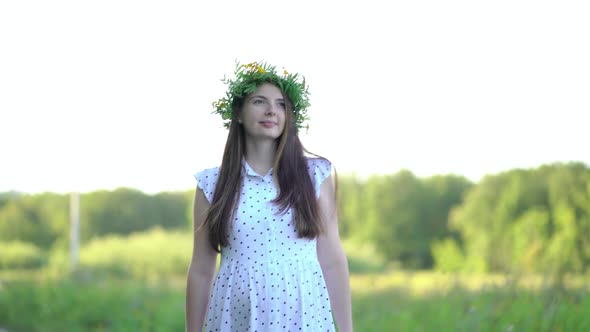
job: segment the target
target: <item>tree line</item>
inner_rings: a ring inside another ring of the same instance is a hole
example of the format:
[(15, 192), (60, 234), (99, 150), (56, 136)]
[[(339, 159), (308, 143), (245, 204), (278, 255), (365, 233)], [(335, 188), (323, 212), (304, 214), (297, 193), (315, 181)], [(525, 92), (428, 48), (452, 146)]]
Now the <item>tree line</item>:
[[(353, 175), (340, 175), (338, 180), (339, 218), (342, 237), (361, 242), (370, 242), (386, 260), (410, 269), (437, 269), (443, 271), (462, 271), (528, 273), (581, 273), (590, 271), (590, 168), (582, 162), (548, 164), (529, 169), (514, 169), (501, 173), (487, 175), (475, 184), (461, 175), (439, 175), (421, 178), (406, 169), (390, 175), (378, 175), (363, 180)], [(120, 188), (113, 191), (97, 191), (81, 194), (81, 237), (83, 244), (93, 238), (114, 234), (129, 234), (157, 227), (165, 229), (190, 231), (194, 190), (148, 195), (134, 189)], [(42, 250), (58, 250), (67, 248), (69, 239), (69, 196), (50, 193), (32, 195), (10, 192), (0, 194), (0, 244), (15, 243), (26, 243)]]

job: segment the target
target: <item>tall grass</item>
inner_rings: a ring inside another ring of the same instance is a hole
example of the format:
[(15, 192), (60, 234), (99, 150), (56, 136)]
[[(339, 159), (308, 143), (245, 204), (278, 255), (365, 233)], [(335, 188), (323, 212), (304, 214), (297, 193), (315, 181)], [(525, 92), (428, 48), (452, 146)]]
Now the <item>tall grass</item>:
[[(184, 331), (184, 279), (192, 247), (190, 234), (172, 233), (156, 230), (127, 237), (112, 237), (95, 240), (81, 249), (81, 264), (76, 272), (69, 272), (65, 253), (51, 255), (48, 266), (38, 270), (0, 270), (0, 327), (8, 328), (11, 332), (96, 331)], [(445, 274), (426, 271), (411, 272), (394, 270), (381, 259), (369, 245), (346, 241), (345, 246), (351, 270), (351, 285), (353, 293), (353, 318), (356, 331), (489, 331), (522, 332), (590, 331), (590, 290), (587, 276), (571, 276), (556, 288), (550, 279), (540, 276), (466, 275)]]
[[(395, 286), (385, 280), (402, 280), (396, 273), (384, 273), (352, 276), (353, 304), (353, 318), (356, 331), (522, 331), (529, 332), (580, 331), (590, 331), (590, 295), (587, 290), (560, 288), (551, 288), (540, 290), (529, 290), (516, 287), (492, 287), (474, 291), (452, 286), (449, 290), (424, 292), (415, 289), (415, 282), (403, 287)], [(173, 287), (129, 280), (125, 281), (84, 279), (73, 280), (46, 281), (37, 283), (11, 281), (0, 292), (0, 325), (14, 332), (87, 331), (184, 331), (184, 292), (182, 287)]]

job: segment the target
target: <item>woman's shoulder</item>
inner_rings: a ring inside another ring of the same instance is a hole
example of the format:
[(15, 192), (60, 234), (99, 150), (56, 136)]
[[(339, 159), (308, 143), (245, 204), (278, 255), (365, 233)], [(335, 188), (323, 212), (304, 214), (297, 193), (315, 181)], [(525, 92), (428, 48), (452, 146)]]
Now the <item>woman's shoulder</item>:
[(219, 173), (220, 166), (216, 166), (214, 167), (210, 167), (201, 169), (194, 173), (194, 177), (198, 179), (196, 180), (203, 179), (210, 179), (208, 178), (216, 179)]
[(312, 171), (315, 169), (326, 169), (331, 170), (332, 166), (332, 162), (328, 159), (324, 157), (318, 156), (314, 156), (312, 157), (305, 157), (307, 164), (308, 170)]
[(204, 192), (207, 199), (211, 203), (219, 173), (219, 166), (211, 167), (199, 170), (193, 175), (197, 181), (198, 187)]
[(315, 157), (306, 157), (308, 171), (313, 183), (316, 194), (316, 197), (319, 197), (321, 184), (331, 175), (332, 171), (332, 164), (330, 160), (323, 157), (317, 156)]
[(203, 168), (199, 169), (195, 174), (206, 173), (218, 173), (219, 171), (220, 166), (214, 166), (216, 167), (211, 167)]

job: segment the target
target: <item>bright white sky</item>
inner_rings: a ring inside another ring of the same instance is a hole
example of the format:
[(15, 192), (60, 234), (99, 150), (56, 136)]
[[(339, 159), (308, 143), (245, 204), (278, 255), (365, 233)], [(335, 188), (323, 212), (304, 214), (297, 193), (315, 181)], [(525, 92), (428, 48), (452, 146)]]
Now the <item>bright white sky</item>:
[(311, 129), (301, 138), (307, 148), (332, 160), (341, 174), (394, 173), (405, 167), (419, 176), (456, 172), (477, 181), (482, 175), (518, 167), (535, 167), (548, 162), (577, 160), (590, 164), (589, 134), (590, 82), (590, 6), (587, 1), (371, 1), (338, 1), (328, 5), (321, 1), (138, 1), (116, 0), (86, 1), (21, 1), (0, 1), (0, 190), (69, 192), (130, 187), (149, 192), (193, 189), (195, 171), (219, 164), (226, 136), (219, 117), (211, 114), (211, 102), (221, 97), (226, 89), (219, 79), (233, 71), (235, 59), (245, 62), (264, 60), (307, 77), (311, 94)]

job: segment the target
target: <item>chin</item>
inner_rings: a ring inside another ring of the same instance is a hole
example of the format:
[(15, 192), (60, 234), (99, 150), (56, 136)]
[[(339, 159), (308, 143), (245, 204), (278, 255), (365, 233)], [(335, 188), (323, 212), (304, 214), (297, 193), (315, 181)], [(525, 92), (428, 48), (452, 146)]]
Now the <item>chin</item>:
[(256, 140), (274, 140), (272, 141), (279, 139), (281, 135), (279, 134), (259, 133), (261, 134), (255, 135), (253, 135), (250, 137)]

